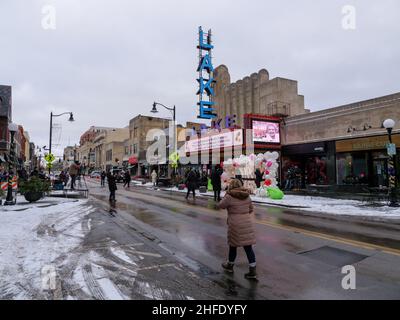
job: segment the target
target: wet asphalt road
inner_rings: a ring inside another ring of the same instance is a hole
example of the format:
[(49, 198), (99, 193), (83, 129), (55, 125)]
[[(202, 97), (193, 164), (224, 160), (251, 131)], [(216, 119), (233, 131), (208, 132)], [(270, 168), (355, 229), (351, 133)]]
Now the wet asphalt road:
[[(255, 215), (256, 221), (257, 244), (255, 248), (259, 278), (257, 282), (245, 280), (243, 276), (247, 269), (247, 262), (244, 252), (239, 250), (234, 276), (224, 274), (219, 264), (227, 258), (226, 227), (226, 212), (217, 210), (212, 199), (200, 197), (194, 202), (185, 200), (183, 194), (141, 187), (132, 187), (127, 191), (120, 184), (117, 193), (117, 202), (115, 208), (111, 208), (108, 203), (108, 188), (101, 188), (97, 182), (89, 182), (91, 204), (105, 210), (109, 210), (114, 219), (112, 225), (116, 223), (132, 236), (143, 236), (156, 245), (155, 250), (161, 250), (161, 255), (166, 253), (171, 264), (178, 263), (189, 271), (179, 272), (180, 281), (187, 282), (189, 297), (191, 289), (197, 296), (193, 298), (227, 299), (237, 298), (242, 299), (400, 299), (400, 221), (371, 221), (364, 218), (327, 216), (297, 210), (256, 205)], [(356, 290), (346, 290), (342, 289), (342, 268), (346, 265), (354, 265), (356, 272)], [(165, 273), (157, 273), (157, 281), (169, 283), (177, 275)], [(193, 278), (205, 283), (200, 290), (193, 283)], [(92, 237), (103, 236), (104, 230), (97, 234), (92, 232)], [(209, 293), (209, 297), (199, 294), (202, 290)], [(110, 224), (110, 233), (117, 234), (113, 229)]]

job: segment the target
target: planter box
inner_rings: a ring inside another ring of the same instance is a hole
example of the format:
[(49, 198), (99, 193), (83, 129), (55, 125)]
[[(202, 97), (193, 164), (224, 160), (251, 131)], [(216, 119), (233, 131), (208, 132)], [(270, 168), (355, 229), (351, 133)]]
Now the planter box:
[(43, 197), (43, 192), (26, 192), (24, 195), (25, 199), (30, 203), (35, 202), (39, 200)]

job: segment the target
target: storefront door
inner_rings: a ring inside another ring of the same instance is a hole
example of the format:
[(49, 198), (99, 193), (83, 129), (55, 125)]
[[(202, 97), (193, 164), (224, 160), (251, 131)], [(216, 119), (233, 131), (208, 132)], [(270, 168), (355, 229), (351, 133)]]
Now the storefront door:
[(374, 186), (388, 186), (388, 176), (387, 159), (373, 159), (373, 174)]

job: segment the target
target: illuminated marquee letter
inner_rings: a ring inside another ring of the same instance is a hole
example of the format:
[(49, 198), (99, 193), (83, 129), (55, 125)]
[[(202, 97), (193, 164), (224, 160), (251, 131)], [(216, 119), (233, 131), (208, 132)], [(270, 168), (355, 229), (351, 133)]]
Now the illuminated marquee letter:
[(205, 90), (208, 96), (213, 95), (214, 95), (214, 90), (212, 87), (212, 85), (214, 81), (214, 79), (212, 78), (208, 80), (201, 77), (199, 77), (201, 78), (196, 80), (200, 83), (200, 88), (197, 94), (203, 94), (203, 93)]
[(214, 71), (214, 69), (209, 54), (206, 54), (201, 60), (198, 68), (197, 71), (207, 70), (208, 72), (209, 73)]
[(201, 27), (199, 27), (199, 44), (198, 48), (204, 50), (210, 50), (214, 48), (215, 47), (211, 45), (210, 32), (208, 32), (207, 37), (207, 43), (204, 43), (204, 33)]
[(212, 119), (216, 117), (216, 114), (213, 113), (214, 109), (209, 107), (214, 105), (214, 102), (210, 101), (200, 101), (198, 104), (200, 108), (200, 113), (199, 118), (206, 119)]
[(212, 126), (211, 124), (212, 129), (219, 130), (223, 129), (222, 128), (221, 125), (222, 119), (220, 119), (212, 121)]
[(235, 118), (236, 120), (236, 115), (229, 115), (225, 117), (225, 127), (228, 128), (234, 128), (234, 127), (236, 123)]

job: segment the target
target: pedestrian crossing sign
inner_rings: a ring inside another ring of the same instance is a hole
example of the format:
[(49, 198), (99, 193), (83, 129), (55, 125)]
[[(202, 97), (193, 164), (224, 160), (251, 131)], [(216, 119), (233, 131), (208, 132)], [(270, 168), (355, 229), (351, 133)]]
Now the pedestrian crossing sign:
[(45, 157), (46, 162), (51, 163), (55, 160), (55, 156), (54, 155), (50, 153), (51, 154), (47, 154)]

